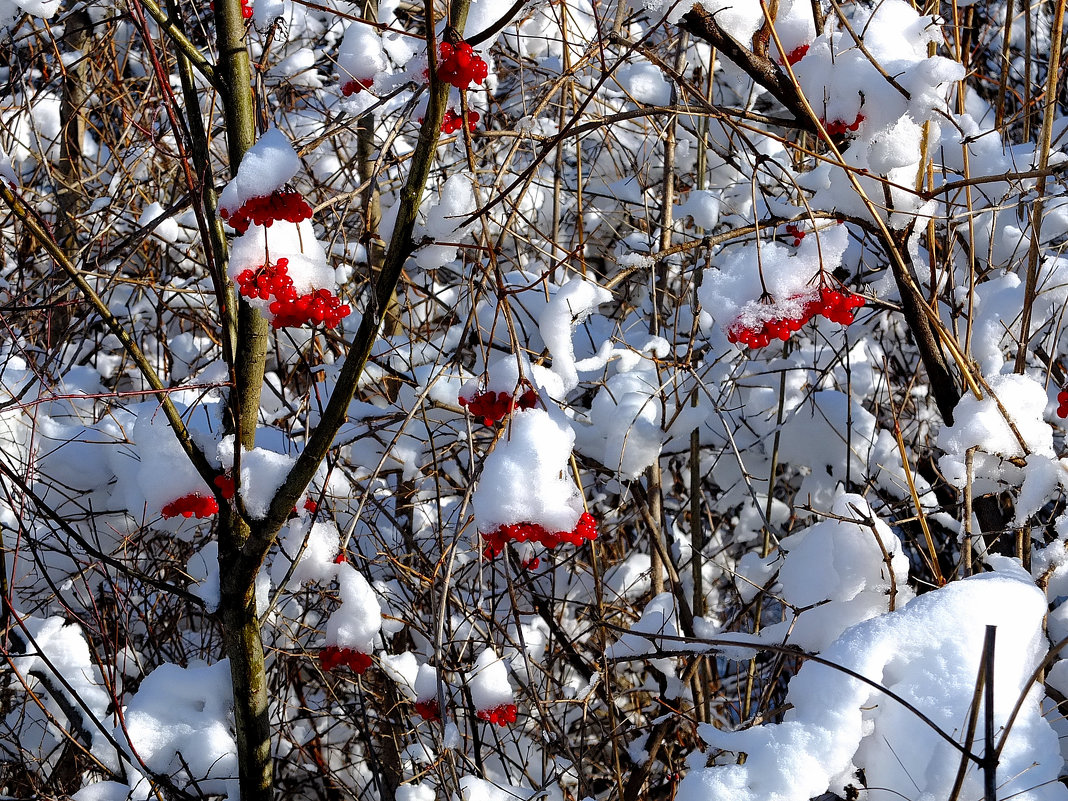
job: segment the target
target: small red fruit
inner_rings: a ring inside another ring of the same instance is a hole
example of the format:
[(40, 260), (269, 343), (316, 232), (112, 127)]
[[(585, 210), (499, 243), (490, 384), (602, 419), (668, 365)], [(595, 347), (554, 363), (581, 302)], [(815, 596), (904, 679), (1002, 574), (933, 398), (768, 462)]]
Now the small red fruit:
[(502, 704), (494, 708), (477, 711), (476, 716), (480, 719), (497, 725), (503, 727), (515, 722), (517, 718), (517, 709), (515, 704)]
[(441, 42), (439, 48), (440, 54), (437, 73), (439, 79), (452, 85), (461, 90), (467, 89), (471, 83), (482, 83), (488, 75), (488, 68), (485, 61), (478, 55), (468, 43), (462, 41), (454, 45), (448, 42)]
[(437, 721), (441, 719), (439, 703), (435, 698), (422, 701), (415, 701), (414, 706), (416, 711), (425, 721)]
[(331, 645), (321, 650), (319, 656), (322, 668), (326, 671), (332, 671), (346, 664), (356, 675), (362, 675), (370, 666), (372, 661), (370, 655), (351, 649)]

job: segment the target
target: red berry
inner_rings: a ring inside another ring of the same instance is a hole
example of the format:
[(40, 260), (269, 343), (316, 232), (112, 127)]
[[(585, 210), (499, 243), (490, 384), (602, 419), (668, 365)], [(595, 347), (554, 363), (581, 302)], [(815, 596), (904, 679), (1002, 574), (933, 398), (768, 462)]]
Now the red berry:
[(795, 48), (786, 55), (785, 62), (792, 66), (801, 60), (807, 53), (810, 47), (808, 44), (802, 44)]
[(483, 539), (486, 544), (483, 554), (489, 560), (501, 554), (508, 542), (538, 542), (550, 551), (565, 542), (577, 546), (597, 537), (596, 520), (588, 512), (584, 512), (579, 518), (574, 529), (569, 532), (565, 531), (551, 532), (539, 524), (526, 522), (502, 526), (492, 532), (482, 534)]
[(368, 77), (364, 78), (354, 78), (346, 82), (342, 88), (342, 94), (347, 97), (352, 95), (357, 94), (365, 89), (370, 89), (374, 82), (374, 77)]
[(321, 665), (324, 670), (329, 672), (345, 664), (358, 675), (362, 675), (370, 666), (372, 661), (370, 655), (351, 649), (331, 645), (321, 650), (319, 656)]
[(480, 719), (503, 727), (515, 722), (517, 718), (517, 709), (515, 704), (502, 704), (494, 708), (477, 711), (476, 716)]
[(462, 41), (455, 45), (442, 41), (439, 46), (439, 61), (437, 71), (439, 79), (452, 85), (461, 90), (467, 89), (471, 83), (482, 83), (488, 75), (488, 67), (485, 62), (472, 48), (468, 43)]
[(225, 475), (220, 475), (215, 477), (213, 482), (220, 491), (220, 493), (225, 500), (229, 500), (233, 498), (235, 494), (235, 483), (232, 477)]
[(414, 705), (416, 711), (424, 720), (431, 721), (441, 720), (439, 703), (435, 698), (422, 701), (416, 701)]
[(246, 233), (251, 223), (268, 227), (276, 220), (298, 223), (312, 216), (312, 208), (300, 193), (290, 190), (280, 189), (274, 191), (271, 195), (249, 198), (234, 212), (220, 210), (220, 217), (225, 220), (240, 234)]
[(164, 506), (161, 511), (162, 517), (169, 519), (180, 515), (187, 519), (192, 517), (205, 518), (215, 514), (219, 511), (218, 503), (213, 496), (205, 496), (195, 492), (177, 499)]

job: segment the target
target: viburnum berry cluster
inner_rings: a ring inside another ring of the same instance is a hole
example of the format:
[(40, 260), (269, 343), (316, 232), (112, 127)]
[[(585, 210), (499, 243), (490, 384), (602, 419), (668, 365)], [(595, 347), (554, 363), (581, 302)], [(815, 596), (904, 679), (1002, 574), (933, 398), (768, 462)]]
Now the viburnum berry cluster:
[(517, 719), (517, 708), (515, 704), (508, 703), (497, 706), (491, 709), (477, 711), (476, 716), (480, 719), (499, 726), (503, 727), (515, 722)]
[(487, 391), (479, 393), (469, 399), (462, 396), (458, 398), (459, 406), (466, 408), (473, 416), (482, 418), (484, 425), (490, 426), (512, 413), (516, 409), (524, 410), (537, 407), (538, 396), (534, 388), (528, 388), (516, 400), (511, 393)]
[[(242, 17), (247, 20), (252, 18), (253, 14), (253, 11), (250, 0), (242, 0)], [(215, 5), (212, 1), (209, 5), (209, 9), (213, 12), (215, 11)]]
[(785, 226), (785, 232), (787, 236), (793, 237), (792, 244), (794, 247), (798, 247), (806, 236), (806, 231), (796, 224), (794, 223), (790, 223)]
[(311, 218), (313, 211), (311, 207), (299, 192), (282, 188), (276, 190), (269, 195), (249, 198), (234, 213), (221, 207), (218, 215), (240, 234), (246, 233), (250, 224), (261, 225), (268, 228), (274, 221), (284, 221), (295, 223)]
[(439, 47), (439, 59), (437, 74), (439, 79), (452, 85), (461, 90), (465, 90), (473, 83), (481, 84), (488, 75), (488, 65), (473, 49), (467, 42), (462, 41), (454, 45), (443, 41)]
[(740, 343), (754, 349), (766, 347), (774, 338), (785, 342), (795, 332), (801, 329), (812, 317), (821, 315), (833, 322), (848, 326), (854, 321), (856, 310), (864, 306), (865, 302), (863, 298), (846, 290), (836, 290), (826, 286), (820, 288), (819, 293), (806, 300), (798, 316), (768, 320), (761, 323), (759, 327), (752, 327), (737, 321), (727, 328), (727, 340), (732, 343)]
[(563, 543), (567, 543), (578, 546), (597, 537), (596, 520), (587, 512), (583, 512), (572, 531), (548, 532), (541, 524), (526, 522), (501, 526), (494, 531), (482, 535), (486, 544), (483, 553), (488, 560), (494, 558), (502, 553), (508, 542), (537, 542), (551, 550)]
[(843, 135), (847, 132), (856, 132), (866, 117), (862, 114), (858, 113), (855, 119), (852, 123), (848, 123), (842, 120), (825, 121), (821, 121), (829, 136), (839, 136)]
[(214, 497), (202, 495), (198, 492), (194, 492), (173, 501), (164, 506), (161, 511), (162, 517), (168, 519), (179, 516), (187, 519), (192, 517), (207, 518), (219, 512), (218, 504)]
[(1057, 416), (1063, 419), (1068, 418), (1068, 389), (1064, 389), (1059, 392), (1057, 396), (1058, 402)]
[(352, 649), (331, 645), (322, 649), (319, 655), (320, 663), (324, 671), (332, 671), (339, 667), (346, 665), (357, 675), (362, 675), (370, 666), (372, 661), (370, 655)]
[(443, 120), (441, 130), (442, 134), (450, 134), (459, 131), (463, 126), (465, 115), (467, 122), (467, 126), (470, 131), (474, 131), (477, 123), (481, 117), (477, 111), (468, 111), (466, 115), (458, 114), (451, 108), (446, 111)]
[(808, 52), (811, 47), (807, 44), (803, 44), (796, 47), (787, 54), (786, 53), (785, 62), (792, 66), (798, 63)]
[(414, 704), (415, 710), (423, 720), (430, 721), (437, 721), (441, 719), (440, 708), (437, 699), (427, 699), (429, 700), (417, 701)]
[(321, 324), (330, 329), (336, 328), (342, 319), (349, 315), (352, 309), (346, 304), (342, 304), (339, 298), (327, 289), (323, 288), (311, 293), (292, 299), (278, 299), (271, 303), (269, 309), (274, 316), (271, 321), (272, 327), (276, 329), (284, 327), (299, 327), (307, 323), (314, 325)]
[(214, 478), (213, 484), (220, 490), (220, 493), (225, 500), (230, 500), (234, 497), (236, 489), (234, 479), (228, 475), (220, 475)]
[(366, 89), (370, 89), (374, 82), (374, 77), (370, 78), (355, 78), (346, 82), (342, 87), (342, 94), (346, 97), (357, 94)]
[(343, 318), (351, 314), (351, 309), (328, 289), (320, 289), (302, 296), (298, 294), (288, 273), (289, 259), (280, 257), (276, 263), (263, 265), (256, 269), (246, 269), (238, 275), (236, 281), (242, 296), (264, 300), (273, 300), (268, 307), (274, 316), (271, 322), (275, 329), (286, 327), (299, 327), (307, 323), (314, 325), (323, 324), (328, 328), (335, 328)]

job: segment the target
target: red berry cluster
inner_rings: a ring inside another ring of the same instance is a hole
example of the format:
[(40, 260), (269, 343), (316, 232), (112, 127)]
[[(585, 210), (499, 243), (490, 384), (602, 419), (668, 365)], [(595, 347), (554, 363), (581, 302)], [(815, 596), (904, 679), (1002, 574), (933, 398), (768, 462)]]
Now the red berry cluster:
[[(253, 16), (253, 11), (249, 0), (242, 0), (242, 17), (247, 20)], [(215, 10), (214, 2), (210, 2), (209, 7), (213, 13)]]
[(494, 558), (502, 553), (508, 542), (537, 542), (551, 550), (563, 543), (567, 543), (578, 546), (597, 537), (596, 520), (587, 512), (583, 512), (574, 529), (570, 531), (549, 532), (539, 524), (527, 522), (502, 526), (492, 532), (482, 535), (486, 545), (483, 554), (488, 559)]
[(284, 327), (299, 327), (307, 323), (314, 325), (322, 324), (331, 329), (336, 328), (340, 321), (352, 312), (348, 304), (342, 304), (339, 298), (327, 289), (320, 289), (314, 292), (292, 299), (278, 299), (271, 303), (269, 309), (274, 316), (271, 322), (272, 327), (276, 329)]
[(1057, 397), (1058, 403), (1057, 416), (1063, 419), (1068, 418), (1068, 390), (1063, 390), (1059, 392)]
[(288, 274), (288, 259), (280, 258), (276, 264), (266, 264), (254, 270), (246, 269), (238, 275), (236, 281), (243, 296), (267, 300), (274, 298), (269, 307), (273, 315), (272, 326), (276, 329), (284, 327), (299, 327), (307, 323), (314, 325), (323, 324), (329, 328), (335, 328), (343, 318), (351, 314), (351, 309), (329, 290), (323, 288), (299, 297)]
[(225, 500), (230, 500), (234, 497), (236, 488), (233, 478), (228, 475), (218, 475), (213, 481), (214, 485), (220, 490), (220, 493)]
[(313, 499), (309, 498), (304, 501), (303, 508), (310, 514), (315, 514), (318, 509), (318, 503)]
[(273, 297), (277, 299), (295, 299), (297, 295), (292, 279), (288, 275), (288, 258), (280, 258), (276, 264), (267, 263), (256, 269), (246, 269), (239, 274), (236, 280), (241, 294), (245, 297), (267, 300)]
[(161, 517), (169, 519), (177, 516), (181, 516), (187, 519), (194, 516), (198, 518), (206, 518), (218, 513), (219, 509), (217, 502), (214, 497), (201, 495), (198, 491), (182, 497), (171, 502), (164, 506), (161, 511)]
[(356, 674), (361, 675), (370, 667), (372, 661), (370, 655), (352, 649), (335, 646), (328, 646), (320, 651), (319, 657), (322, 668), (326, 671), (332, 671), (341, 666), (346, 665)]
[(359, 93), (365, 89), (370, 89), (374, 82), (374, 78), (355, 78), (346, 82), (342, 88), (342, 94), (346, 97)]
[(540, 558), (535, 557), (528, 560), (521, 562), (520, 567), (525, 570), (536, 570), (540, 565)]
[(769, 320), (762, 323), (759, 328), (750, 328), (738, 322), (733, 323), (727, 330), (728, 341), (732, 343), (740, 343), (754, 349), (766, 347), (774, 338), (785, 341), (795, 332), (799, 330), (814, 316), (821, 315), (833, 322), (849, 326), (854, 320), (856, 310), (864, 306), (865, 302), (863, 298), (845, 290), (841, 291), (822, 286), (819, 293), (805, 302), (799, 316)]
[(515, 722), (517, 718), (517, 709), (515, 704), (502, 704), (494, 708), (477, 711), (476, 716), (480, 719), (497, 725), (503, 727)]
[(430, 721), (437, 721), (441, 719), (439, 703), (435, 698), (422, 701), (416, 701), (414, 705), (416, 712), (421, 716), (423, 720)]
[(780, 63), (787, 63), (792, 66), (799, 62), (807, 53), (811, 45), (803, 44), (796, 47), (786, 55), (785, 62), (780, 61)]
[(858, 113), (856, 118), (853, 123), (847, 123), (841, 120), (836, 120), (828, 122), (822, 121), (825, 128), (829, 136), (839, 136), (843, 135), (847, 132), (856, 132), (859, 128), (860, 124), (865, 120), (865, 115)]
[(460, 406), (468, 409), (473, 416), (482, 418), (484, 425), (489, 426), (502, 419), (516, 409), (524, 410), (537, 407), (538, 396), (534, 388), (528, 388), (516, 401), (511, 393), (487, 391), (478, 393), (471, 399), (460, 396), (458, 400)]
[(790, 223), (785, 226), (785, 234), (793, 237), (792, 245), (797, 248), (806, 235), (806, 231), (796, 224), (794, 223)]
[(488, 75), (488, 65), (473, 49), (468, 43), (462, 41), (455, 45), (442, 41), (439, 50), (440, 54), (437, 73), (439, 79), (452, 85), (461, 90), (467, 89), (471, 83), (482, 83)]
[[(463, 127), (464, 115), (455, 113), (453, 109), (449, 108), (446, 112), (443, 119), (441, 130), (442, 134), (451, 134), (457, 132)], [(474, 111), (468, 111), (466, 115), (468, 129), (473, 132), (480, 117), (479, 113)]]
[(219, 216), (227, 222), (240, 234), (245, 234), (250, 224), (262, 225), (267, 228), (276, 220), (298, 223), (312, 216), (312, 208), (299, 192), (282, 189), (274, 191), (271, 195), (250, 198), (244, 202), (238, 210), (232, 213), (225, 209), (219, 209)]

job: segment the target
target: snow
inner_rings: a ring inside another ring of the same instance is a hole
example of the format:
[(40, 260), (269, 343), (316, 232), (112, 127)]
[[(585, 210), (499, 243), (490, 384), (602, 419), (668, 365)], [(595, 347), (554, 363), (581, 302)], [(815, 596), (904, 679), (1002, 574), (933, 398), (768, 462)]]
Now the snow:
[[(849, 628), (821, 654), (824, 659), (868, 678), (922, 709), (934, 723), (955, 738), (967, 719), (982, 651), (986, 625), (997, 626), (994, 678), (995, 732), (1000, 732), (1020, 693), (1028, 696), (1006, 742), (998, 767), (999, 798), (1065, 799), (1068, 791), (1056, 780), (1061, 763), (1056, 734), (1039, 712), (1039, 694), (1026, 684), (1032, 670), (1044, 656), (1046, 647), (1042, 631), (1045, 600), (1022, 569), (1010, 567), (1001, 572), (967, 578), (921, 596), (899, 610)], [(703, 723), (698, 731), (709, 746), (747, 753), (746, 764), (693, 769), (679, 786), (679, 801), (738, 801), (774, 798), (784, 801), (804, 801), (828, 791), (843, 794), (856, 769), (864, 770), (869, 796), (876, 801), (905, 797), (947, 798), (961, 758), (958, 753), (910, 711), (875, 688), (826, 665), (807, 662), (790, 682), (787, 702), (793, 706), (782, 723), (728, 732)], [(982, 797), (982, 776), (973, 764), (966, 775), (961, 797)]]
[(241, 162), (236, 176), (228, 183), (219, 197), (218, 208), (232, 214), (251, 198), (268, 196), (292, 180), (301, 169), (301, 163), (288, 137), (276, 128), (272, 127), (265, 132), (247, 152)]
[[(166, 243), (173, 243), (177, 241), (180, 230), (177, 222), (172, 216), (156, 224), (151, 233)], [(152, 202), (145, 207), (138, 221), (138, 226), (143, 227), (150, 225), (164, 214), (163, 206), (157, 202)]]
[(382, 626), (382, 611), (377, 597), (364, 576), (347, 562), (338, 565), (336, 574), (341, 604), (328, 620), (326, 627), (326, 638), (328, 644), (350, 649), (366, 654), (375, 653), (375, 640)]
[(580, 493), (571, 476), (569, 462), (575, 435), (568, 425), (540, 408), (514, 413), (506, 434), (486, 457), (480, 477), (471, 499), (471, 505), (478, 530), (487, 534), (502, 526), (525, 522), (538, 524), (550, 532), (573, 530), (583, 510)]
[(237, 799), (237, 752), (232, 730), (232, 700), (229, 663), (223, 660), (212, 665), (192, 661), (186, 669), (172, 664), (162, 664), (143, 679), (136, 693), (129, 700), (124, 711), (124, 727), (115, 728), (115, 736), (121, 742), (128, 742), (128, 748), (152, 773), (179, 777), (179, 785), (195, 782), (201, 792), (224, 794)]
[(467, 682), (475, 709), (479, 711), (491, 710), (501, 705), (514, 703), (514, 695), (510, 684), (506, 664), (490, 649), (485, 649), (480, 653), (467, 677)]

